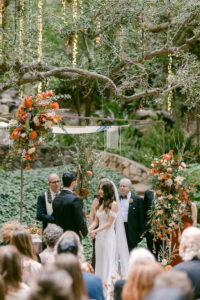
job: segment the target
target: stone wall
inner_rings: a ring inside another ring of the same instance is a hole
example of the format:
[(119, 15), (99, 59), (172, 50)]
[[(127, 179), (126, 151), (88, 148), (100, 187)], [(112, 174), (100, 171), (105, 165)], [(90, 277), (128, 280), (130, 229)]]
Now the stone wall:
[(133, 184), (142, 183), (146, 183), (147, 180), (148, 168), (147, 168), (141, 164), (138, 163), (127, 158), (123, 157), (119, 155), (106, 152), (102, 154), (102, 165), (108, 168), (109, 168), (113, 169), (121, 173), (126, 177), (127, 177), (131, 180)]

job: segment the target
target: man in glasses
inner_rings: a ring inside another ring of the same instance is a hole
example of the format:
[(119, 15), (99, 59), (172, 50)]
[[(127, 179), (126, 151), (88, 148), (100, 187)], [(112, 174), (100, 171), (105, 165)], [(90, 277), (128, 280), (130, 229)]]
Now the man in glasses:
[(132, 193), (131, 194), (132, 185), (131, 181), (127, 178), (123, 178), (120, 182), (120, 202), (121, 210), (125, 228), (128, 246), (130, 252), (133, 248), (137, 247), (137, 245), (141, 240), (141, 235), (143, 234), (144, 230), (145, 223), (144, 220), (144, 216), (143, 199), (139, 196)]
[(37, 206), (37, 219), (43, 222), (43, 230), (47, 227), (48, 223), (55, 223), (55, 221), (53, 215), (52, 216), (53, 211), (52, 204), (54, 200), (55, 197), (59, 194), (60, 190), (60, 179), (58, 175), (54, 173), (53, 173), (49, 175), (48, 182), (48, 186), (49, 186), (46, 192), (42, 194), (38, 197)]

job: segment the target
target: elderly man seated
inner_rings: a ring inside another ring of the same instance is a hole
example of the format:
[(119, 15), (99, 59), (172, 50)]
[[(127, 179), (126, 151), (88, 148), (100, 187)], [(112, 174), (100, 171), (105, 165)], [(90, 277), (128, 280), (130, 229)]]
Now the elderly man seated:
[(183, 271), (187, 274), (191, 281), (193, 286), (194, 294), (194, 299), (196, 299), (200, 298), (200, 229), (199, 229), (195, 227), (189, 227), (183, 231), (180, 244), (179, 253), (182, 258), (183, 258), (184, 262), (178, 264), (172, 269), (174, 270), (178, 270)]

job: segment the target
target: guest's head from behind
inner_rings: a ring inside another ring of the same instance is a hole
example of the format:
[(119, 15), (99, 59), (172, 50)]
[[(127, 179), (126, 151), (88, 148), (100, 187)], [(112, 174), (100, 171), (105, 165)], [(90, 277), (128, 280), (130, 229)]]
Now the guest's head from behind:
[(87, 299), (87, 295), (86, 290), (84, 283), (81, 269), (80, 264), (77, 257), (74, 255), (70, 253), (64, 253), (57, 256), (54, 264), (56, 268), (67, 271), (71, 277), (73, 282), (72, 285), (72, 289), (76, 300), (80, 300)]
[(154, 280), (158, 274), (159, 274), (164, 271), (164, 270), (161, 265), (160, 266), (157, 262), (149, 261), (151, 260), (147, 261), (144, 260), (144, 261), (134, 266), (124, 286), (122, 293), (122, 299), (125, 300), (143, 300), (144, 298), (154, 286)]
[(132, 188), (132, 184), (130, 180), (131, 179), (126, 178), (122, 178), (120, 181), (120, 193), (123, 197), (127, 196), (129, 192), (130, 192)]
[(79, 236), (74, 232), (72, 231), (65, 231), (61, 237), (60, 237), (55, 246), (55, 251), (57, 256), (58, 255), (64, 253), (71, 253), (75, 255), (77, 255), (78, 258), (80, 263), (84, 262), (85, 260), (83, 253), (83, 248), (81, 244)]
[(186, 229), (185, 229), (182, 234), (181, 239), (179, 251), (180, 256), (182, 257), (184, 261), (189, 261), (195, 258), (196, 258), (200, 259), (200, 229), (195, 227), (190, 227)]
[(105, 182), (103, 182), (100, 187), (99, 193), (100, 197), (99, 206), (98, 204), (97, 209), (103, 204), (105, 211), (107, 211), (111, 208), (112, 202), (116, 200), (115, 197), (114, 189), (113, 184), (109, 181)]
[(53, 248), (60, 237), (63, 233), (63, 229), (59, 226), (58, 225), (49, 223), (47, 227), (45, 229), (43, 233), (43, 241), (48, 247)]
[(68, 188), (72, 190), (76, 187), (77, 183), (77, 176), (75, 172), (67, 172), (63, 174), (62, 178), (63, 182), (63, 186), (66, 188)]
[(140, 247), (136, 248), (135, 248), (131, 251), (129, 261), (127, 273), (127, 275), (129, 275), (133, 267), (138, 264), (145, 260), (156, 261), (155, 257), (148, 249)]
[(48, 179), (48, 183), (49, 187), (53, 192), (57, 194), (59, 192), (61, 183), (60, 184), (60, 179), (58, 175), (54, 173), (53, 173), (49, 175)]
[(7, 245), (10, 244), (12, 239), (13, 233), (16, 230), (22, 230), (24, 228), (18, 221), (12, 220), (13, 221), (9, 221), (5, 223), (4, 223), (1, 229), (1, 235), (3, 243), (3, 244)]
[(167, 288), (153, 289), (147, 296), (144, 300), (189, 300), (183, 293), (179, 288), (171, 287), (165, 287)]
[(185, 272), (172, 270), (173, 271), (166, 271), (158, 275), (155, 279), (154, 284), (154, 288), (157, 289), (169, 287), (173, 287), (181, 289), (184, 295), (189, 299), (193, 299), (193, 292), (192, 283)]
[(12, 244), (16, 247), (21, 254), (37, 261), (37, 257), (36, 254), (32, 240), (30, 233), (26, 230), (25, 229), (23, 230), (16, 230), (13, 234), (12, 240)]
[(62, 270), (58, 270), (51, 268), (45, 270), (45, 269), (33, 279), (31, 286), (31, 290), (27, 300), (75, 300), (72, 290), (72, 280), (70, 276), (66, 271)]
[(6, 245), (8, 246), (4, 246), (0, 247), (0, 274), (3, 278), (5, 283), (5, 289), (6, 293), (11, 289), (18, 289), (22, 280), (21, 258), (21, 256), (17, 249), (14, 246), (10, 245)]

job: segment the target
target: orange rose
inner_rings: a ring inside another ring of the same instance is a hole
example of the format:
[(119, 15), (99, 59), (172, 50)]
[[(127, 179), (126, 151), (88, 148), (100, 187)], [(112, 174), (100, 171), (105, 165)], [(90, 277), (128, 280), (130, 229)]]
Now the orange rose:
[(30, 108), (32, 105), (32, 97), (31, 96), (27, 96), (24, 102), (24, 106), (28, 108)]
[(161, 189), (160, 191), (159, 189), (156, 193), (157, 195), (161, 195), (162, 193)]
[(53, 120), (54, 123), (56, 123), (60, 121), (61, 120), (61, 116), (56, 115)]
[(15, 128), (10, 136), (10, 139), (18, 139), (19, 138), (21, 133), (21, 129), (19, 128)]
[(92, 175), (94, 174), (90, 171), (86, 171), (87, 172), (83, 172), (85, 173), (83, 174)]
[(52, 102), (54, 103), (50, 103), (51, 107), (55, 110), (59, 109), (59, 104), (56, 102)]
[(37, 138), (37, 132), (35, 131), (31, 131), (29, 135), (29, 138), (33, 140)]

